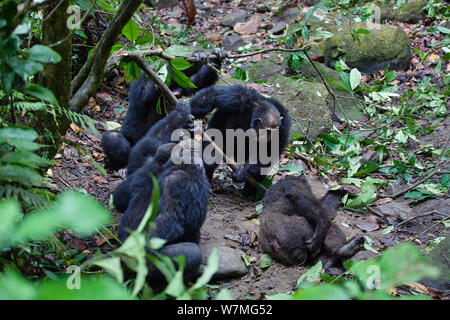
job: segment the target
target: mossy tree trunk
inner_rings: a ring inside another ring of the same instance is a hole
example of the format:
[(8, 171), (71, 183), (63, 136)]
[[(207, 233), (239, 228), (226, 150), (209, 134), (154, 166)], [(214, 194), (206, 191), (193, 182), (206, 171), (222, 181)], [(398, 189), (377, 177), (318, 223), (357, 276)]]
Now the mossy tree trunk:
[[(72, 41), (70, 35), (71, 31), (67, 28), (67, 22), (68, 18), (67, 9), (70, 4), (70, 0), (64, 0), (45, 7), (43, 11), (44, 20), (43, 25), (42, 43), (48, 46), (64, 39), (67, 39), (52, 49), (59, 53), (62, 59), (58, 64), (46, 64), (41, 79), (41, 84), (53, 92), (58, 101), (61, 108), (70, 109), (71, 78), (72, 60)], [(37, 129), (40, 134), (42, 143), (47, 146), (44, 150), (49, 159), (53, 158), (62, 142), (62, 139), (66, 132), (70, 122), (67, 118), (59, 114), (55, 119), (47, 114), (39, 113), (36, 116), (33, 126)]]

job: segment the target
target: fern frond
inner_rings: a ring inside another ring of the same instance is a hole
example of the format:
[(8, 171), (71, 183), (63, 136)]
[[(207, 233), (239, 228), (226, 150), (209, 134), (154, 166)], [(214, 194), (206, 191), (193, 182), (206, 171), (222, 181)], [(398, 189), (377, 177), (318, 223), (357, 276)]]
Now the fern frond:
[(0, 185), (0, 198), (13, 198), (18, 201), (22, 201), (26, 206), (27, 208), (36, 209), (42, 209), (47, 207), (52, 203), (48, 199), (40, 194), (35, 193), (24, 189), (19, 186), (15, 186), (10, 184), (6, 185)]

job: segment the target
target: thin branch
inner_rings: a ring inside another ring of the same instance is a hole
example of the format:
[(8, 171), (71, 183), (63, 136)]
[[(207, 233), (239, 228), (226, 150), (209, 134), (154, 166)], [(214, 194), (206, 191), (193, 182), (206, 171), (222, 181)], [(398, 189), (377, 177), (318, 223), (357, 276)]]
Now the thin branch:
[(422, 232), (416, 236), (411, 240), (413, 240), (417, 239), (423, 235), (428, 232), (441, 223), (449, 219), (450, 219), (450, 216), (448, 216), (440, 220), (434, 224), (430, 227), (426, 229)]
[(277, 51), (282, 52), (295, 52), (304, 51), (304, 48), (287, 49), (283, 48), (268, 48), (270, 49), (265, 49), (249, 53), (234, 55), (227, 55), (227, 58), (232, 59), (237, 59), (264, 53), (269, 52)]
[(443, 149), (441, 152), (436, 164), (435, 169), (434, 169), (424, 177), (413, 184), (398, 192), (388, 197), (390, 197), (394, 199), (403, 194), (416, 187), (427, 180), (434, 176), (434, 175), (438, 173), (440, 166), (442, 162), (442, 157), (447, 148), (449, 142), (450, 136), (447, 140)]
[[(203, 138), (211, 144), (215, 150), (222, 157), (224, 161), (229, 167), (235, 171), (238, 169), (238, 165), (234, 162), (234, 160), (227, 156), (215, 142), (205, 133), (203, 133)], [(261, 184), (252, 177), (248, 177), (247, 181), (254, 186), (259, 190), (265, 193), (267, 190), (267, 188)]]

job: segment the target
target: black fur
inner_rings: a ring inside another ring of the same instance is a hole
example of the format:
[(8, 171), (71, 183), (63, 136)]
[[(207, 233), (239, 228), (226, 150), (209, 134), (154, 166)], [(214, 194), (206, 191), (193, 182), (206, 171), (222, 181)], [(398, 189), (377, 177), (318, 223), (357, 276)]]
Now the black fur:
[[(160, 199), (158, 213), (154, 221), (155, 228), (151, 236), (167, 240), (166, 244), (159, 252), (171, 257), (181, 255), (186, 256), (185, 281), (193, 280), (200, 265), (202, 256), (198, 243), (200, 239), (200, 229), (204, 222), (206, 217), (210, 187), (202, 164), (174, 164), (171, 159), (162, 164), (158, 162), (158, 157), (149, 157), (145, 163), (120, 186), (121, 191), (114, 194), (120, 197), (125, 196), (129, 203), (121, 203), (126, 209), (120, 221), (118, 238), (123, 241), (129, 236), (129, 230), (135, 230), (139, 225), (150, 203), (153, 185), (150, 173), (157, 177), (160, 190)], [(149, 280), (156, 282), (164, 282), (162, 276), (156, 268), (150, 265)]]
[(175, 109), (169, 113), (166, 117), (160, 120), (153, 126), (148, 131), (145, 135), (131, 150), (128, 163), (127, 174), (130, 175), (140, 168), (149, 156), (155, 155), (157, 148), (163, 144), (170, 142), (172, 133), (176, 130), (184, 128), (187, 129), (192, 121), (190, 105), (184, 101), (180, 101)]
[[(255, 90), (241, 85), (234, 85), (230, 86), (212, 86), (204, 89), (195, 94), (190, 101), (191, 107), (191, 113), (196, 117), (203, 117), (214, 109), (217, 109), (208, 123), (208, 129), (213, 128), (220, 130), (224, 138), (223, 144), (225, 153), (230, 154), (230, 150), (226, 150), (226, 129), (242, 129), (245, 131), (251, 128), (258, 130), (257, 121), (270, 113), (277, 113), (282, 119), (279, 128), (279, 156), (288, 143), (291, 124), (288, 112), (278, 100), (271, 98), (265, 98)], [(259, 160), (257, 164), (242, 164), (233, 177), (236, 181), (244, 181), (250, 176), (254, 177), (257, 181), (262, 181), (265, 177), (259, 173), (263, 166)], [(205, 164), (206, 173), (210, 179), (218, 164)], [(249, 195), (254, 194), (257, 190), (247, 182), (244, 190)], [(270, 140), (267, 144), (267, 150), (271, 150), (270, 146), (272, 142)], [(248, 147), (246, 147), (246, 155), (248, 159)]]
[[(158, 99), (161, 97), (161, 91), (152, 81), (147, 79), (143, 72), (138, 82), (132, 81), (130, 85), (129, 96), (129, 106), (121, 127), (120, 131), (107, 131), (102, 138), (101, 144), (108, 160), (109, 166), (115, 170), (126, 167), (130, 151), (133, 147), (146, 133), (150, 127), (165, 116), (165, 112), (158, 112), (156, 107)], [(218, 78), (217, 73), (211, 68), (203, 64), (208, 56), (207, 52), (200, 51), (193, 53), (193, 57), (198, 60), (193, 66), (183, 71), (198, 88), (181, 88), (175, 81), (171, 81), (170, 89), (178, 96), (182, 95), (189, 96), (201, 89), (214, 84)], [(225, 55), (223, 51), (217, 50), (212, 53), (217, 55), (217, 59), (211, 62), (216, 67), (220, 68), (221, 62)]]

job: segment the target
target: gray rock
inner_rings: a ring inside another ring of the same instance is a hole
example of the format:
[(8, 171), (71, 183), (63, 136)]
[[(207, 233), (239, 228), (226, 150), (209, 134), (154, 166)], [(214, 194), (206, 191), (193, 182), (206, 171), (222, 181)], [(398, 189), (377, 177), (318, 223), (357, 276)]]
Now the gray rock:
[(170, 8), (175, 6), (179, 4), (179, 1), (177, 0), (150, 0), (157, 9)]
[(239, 250), (228, 247), (220, 246), (213, 244), (199, 244), (203, 254), (202, 264), (200, 268), (200, 272), (203, 272), (205, 266), (206, 266), (208, 258), (214, 247), (216, 247), (218, 251), (219, 257), (219, 267), (213, 278), (214, 279), (223, 278), (227, 278), (240, 277), (248, 273), (248, 269), (241, 256), (244, 253)]
[(223, 18), (221, 22), (222, 25), (225, 26), (234, 26), (236, 23), (245, 21), (250, 15), (245, 11), (244, 10), (240, 10), (236, 12), (228, 15)]
[(240, 47), (244, 46), (247, 44), (240, 36), (236, 35), (228, 35), (230, 36), (225, 36), (222, 41), (222, 47), (226, 50), (236, 50)]
[(375, 209), (384, 215), (391, 216), (398, 216), (402, 218), (403, 220), (407, 219), (407, 218), (415, 215), (413, 211), (407, 204), (395, 201), (393, 201), (388, 203), (377, 206)]
[(265, 4), (258, 4), (256, 8), (256, 11), (259, 13), (266, 13), (264, 12), (268, 11), (267, 5)]
[(425, 8), (427, 4), (427, 0), (410, 0), (398, 6), (397, 2), (382, 2), (380, 5), (380, 13), (382, 21), (387, 20), (388, 22), (393, 21), (397, 21), (416, 24), (420, 20), (426, 18), (426, 13)]
[[(325, 58), (325, 63), (330, 67), (334, 68), (336, 62), (341, 58), (349, 67), (356, 68), (363, 73), (377, 73), (380, 69), (384, 69), (389, 65), (390, 70), (408, 70), (410, 65), (411, 53), (411, 46), (409, 36), (399, 27), (391, 25), (386, 25), (362, 23), (354, 23), (351, 28), (346, 28), (341, 31), (336, 32), (333, 37), (329, 38), (325, 41), (325, 46), (324, 50)], [(360, 34), (360, 42), (358, 43), (353, 37), (350, 30), (360, 28), (368, 30), (370, 34)]]
[(285, 22), (279, 22), (275, 24), (270, 31), (273, 33), (271, 34), (277, 35), (281, 34), (286, 29), (287, 25), (287, 23)]

